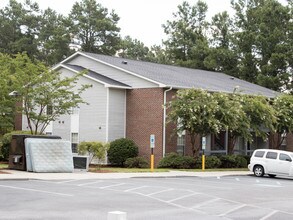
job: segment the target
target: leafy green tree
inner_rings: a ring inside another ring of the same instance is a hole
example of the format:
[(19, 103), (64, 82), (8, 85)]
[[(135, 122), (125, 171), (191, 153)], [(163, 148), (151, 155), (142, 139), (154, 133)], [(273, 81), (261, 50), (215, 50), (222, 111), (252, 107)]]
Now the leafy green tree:
[(31, 1), (27, 0), (23, 4), (19, 3), (15, 0), (10, 0), (10, 4), (3, 9), (0, 9), (0, 52), (4, 53), (13, 54), (20, 52), (26, 52), (32, 59), (37, 53), (37, 36), (39, 32), (39, 26), (40, 12), (39, 7), (37, 3), (32, 3)]
[(156, 45), (152, 45), (150, 49), (150, 52), (148, 53), (147, 60), (151, 62), (163, 64), (172, 64), (172, 63), (170, 59), (169, 54), (168, 55), (166, 51), (162, 46)]
[(273, 104), (276, 114), (276, 118), (277, 118), (275, 127), (278, 136), (277, 137), (277, 148), (281, 148), (280, 147), (284, 139), (288, 133), (292, 133), (293, 131), (293, 95), (285, 94), (283, 94), (274, 99)]
[(72, 25), (71, 29), (74, 36), (80, 44), (83, 51), (110, 55), (114, 55), (119, 48), (120, 44), (120, 39), (119, 35), (120, 28), (117, 27), (117, 24), (120, 19), (117, 14), (113, 11), (109, 14), (107, 8), (102, 7), (102, 5), (98, 3), (94, 0), (84, 0), (80, 2), (76, 2), (73, 6), (70, 14), (68, 19), (72, 20)]
[(232, 0), (232, 6), (235, 10), (234, 25), (234, 41), (239, 61), (239, 73), (241, 78), (261, 85), (274, 90), (284, 90), (288, 87), (290, 80), (290, 54), (292, 54), (292, 41), (290, 41), (289, 33), (290, 27), (292, 24), (292, 14), (290, 14), (290, 7), (283, 5), (276, 0)]
[(40, 10), (37, 3), (27, 0), (22, 3), (14, 0), (10, 0), (10, 3), (4, 8), (0, 10), (0, 52), (10, 54), (14, 54), (26, 52), (33, 61), (36, 59), (43, 61), (48, 65), (56, 64), (72, 53), (69, 46), (71, 42), (69, 27), (70, 21), (62, 16), (57, 14), (55, 10), (49, 9), (44, 11)]
[(71, 39), (69, 28), (70, 21), (63, 16), (58, 14), (53, 9), (47, 8), (42, 14), (39, 21), (40, 25), (40, 32), (38, 36), (38, 49), (39, 47), (38, 59), (44, 62), (48, 65), (53, 65), (61, 61), (72, 54), (74, 51), (70, 49)]
[(211, 35), (210, 44), (210, 52), (204, 61), (204, 65), (208, 68), (217, 71), (226, 73), (230, 75), (237, 76), (238, 71), (237, 68), (237, 55), (233, 47), (232, 40), (232, 20), (229, 16), (227, 12), (225, 12), (216, 14), (212, 19), (210, 26)]
[(137, 60), (147, 60), (147, 57), (149, 52), (149, 48), (143, 44), (143, 43), (136, 39), (132, 39), (130, 36), (126, 36), (121, 42), (121, 49), (119, 53), (118, 54), (120, 57), (132, 59)]
[(19, 106), (18, 111), (25, 115), (30, 130), (32, 134), (42, 133), (51, 121), (55, 121), (61, 115), (66, 114), (70, 114), (72, 109), (73, 108), (84, 102), (81, 97), (82, 92), (90, 86), (88, 85), (84, 85), (76, 88), (76, 84), (80, 76), (84, 75), (84, 71), (71, 77), (62, 77), (60, 72), (52, 71), (40, 62), (32, 62), (26, 54), (19, 54), (10, 59), (10, 75), (14, 77), (12, 79), (13, 87), (19, 93), (18, 97), (15, 97), (15, 100), (23, 103), (23, 106)]
[(205, 33), (207, 25), (206, 19), (206, 13), (208, 8), (206, 4), (202, 1), (198, 1), (196, 5), (192, 6), (187, 2), (185, 1), (180, 5), (178, 7), (178, 12), (173, 14), (174, 20), (172, 21), (167, 21), (167, 23), (163, 25), (164, 31), (167, 34), (168, 38), (164, 43), (166, 50), (169, 55), (170, 59), (179, 65), (184, 66), (196, 68), (200, 68), (204, 69), (205, 67), (203, 63), (206, 56), (208, 52), (208, 42)]
[(8, 55), (2, 54), (0, 52), (0, 106), (0, 134), (3, 134), (13, 130), (14, 126), (14, 110), (15, 104), (14, 100), (8, 95), (15, 89), (12, 86), (12, 81), (13, 77), (10, 73), (10, 66), (9, 64), (10, 58)]
[(252, 136), (250, 130), (250, 122), (243, 107), (242, 102), (243, 96), (235, 93), (231, 94), (221, 93), (213, 93), (214, 98), (217, 100), (218, 106), (217, 110), (215, 117), (221, 122), (222, 128), (221, 130), (228, 131), (229, 133), (228, 143), (228, 147), (227, 151), (230, 155), (234, 153), (234, 149), (236, 141), (238, 137), (242, 137), (248, 141), (252, 141)]
[(251, 96), (245, 95), (243, 97), (241, 105), (243, 105), (243, 108), (246, 114), (246, 117), (248, 117), (250, 125), (250, 131), (254, 133), (256, 136), (260, 137), (265, 140), (267, 140), (269, 132), (273, 132), (276, 130), (275, 129), (274, 125), (276, 121), (276, 117), (274, 109), (267, 99), (266, 97), (260, 96)]
[(85, 155), (88, 154), (89, 156), (89, 161), (91, 164), (91, 161), (95, 158), (96, 158), (100, 161), (104, 160), (106, 157), (107, 150), (109, 149), (109, 144), (96, 141), (92, 141), (94, 142), (81, 142), (78, 146), (78, 151), (81, 155)]
[(170, 111), (169, 116), (169, 122), (177, 124), (177, 131), (181, 132), (185, 130), (191, 136), (191, 144), (193, 152), (193, 156), (197, 157), (200, 149), (195, 142), (197, 136), (201, 137), (210, 134), (217, 134), (221, 131), (229, 131), (228, 153), (233, 154), (236, 138), (241, 137), (250, 142), (252, 141), (252, 133), (266, 140), (268, 136), (268, 131), (274, 131), (274, 125), (276, 121), (275, 112), (273, 108), (265, 97), (259, 96), (252, 96), (236, 94), (214, 93), (210, 93), (206, 91), (190, 89), (188, 90), (180, 90), (178, 91), (175, 99), (169, 103)]
[(178, 121), (177, 130), (179, 132), (185, 131), (189, 134), (192, 148), (193, 156), (198, 158), (199, 154), (200, 146), (196, 144), (196, 138), (204, 136), (211, 133), (217, 134), (221, 131), (222, 127), (221, 121), (215, 117), (218, 111), (218, 103), (211, 93), (203, 90), (188, 89), (186, 90), (178, 90), (177, 94), (175, 99), (168, 104), (168, 108), (170, 108), (170, 111), (168, 115), (168, 121), (177, 124)]

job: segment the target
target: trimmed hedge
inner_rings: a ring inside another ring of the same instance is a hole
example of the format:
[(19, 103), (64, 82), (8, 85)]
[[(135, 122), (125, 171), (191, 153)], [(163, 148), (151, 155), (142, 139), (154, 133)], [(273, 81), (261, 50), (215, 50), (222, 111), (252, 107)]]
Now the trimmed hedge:
[(126, 138), (120, 138), (110, 143), (110, 146), (108, 152), (107, 151), (108, 155), (109, 162), (113, 165), (119, 166), (123, 167), (125, 162), (128, 158), (132, 158), (138, 156), (138, 148), (136, 144), (131, 140)]
[[(219, 155), (215, 156), (206, 156), (205, 159), (205, 168), (207, 169), (228, 168), (247, 168), (250, 158), (249, 156), (239, 155)], [(170, 153), (160, 160), (158, 167), (161, 168), (187, 169), (195, 168), (197, 169), (201, 169), (202, 167), (202, 158), (200, 157), (196, 159), (192, 157), (188, 156), (180, 156), (179, 154), (175, 153)]]
[(148, 163), (147, 159), (146, 159), (143, 157), (135, 157), (131, 158), (128, 158), (125, 162), (125, 167), (130, 168), (147, 168), (149, 167), (149, 163)]
[(248, 164), (248, 163), (244, 156), (240, 155), (220, 155), (218, 156), (222, 163), (221, 168), (246, 168)]
[(165, 157), (161, 159), (158, 165), (158, 168), (165, 168), (184, 169), (188, 169), (195, 168), (196, 163), (195, 158), (194, 158), (190, 156), (182, 156), (176, 153), (170, 153), (165, 156)]
[[(205, 168), (207, 169), (211, 169), (220, 168), (222, 163), (220, 159), (216, 156), (206, 156), (205, 159)], [(200, 169), (202, 168), (202, 158), (200, 157), (196, 160), (196, 164), (195, 168)]]

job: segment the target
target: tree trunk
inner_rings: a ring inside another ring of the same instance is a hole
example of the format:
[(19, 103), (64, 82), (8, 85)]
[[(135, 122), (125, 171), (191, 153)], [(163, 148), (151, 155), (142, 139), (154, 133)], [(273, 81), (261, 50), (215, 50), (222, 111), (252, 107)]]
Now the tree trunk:
[(237, 137), (231, 134), (228, 136), (228, 147), (227, 151), (228, 155), (233, 155), (234, 153), (234, 151), (236, 140)]
[(190, 134), (190, 136), (192, 148), (193, 157), (196, 158), (200, 157), (199, 156), (199, 146), (196, 145), (196, 140), (197, 134)]

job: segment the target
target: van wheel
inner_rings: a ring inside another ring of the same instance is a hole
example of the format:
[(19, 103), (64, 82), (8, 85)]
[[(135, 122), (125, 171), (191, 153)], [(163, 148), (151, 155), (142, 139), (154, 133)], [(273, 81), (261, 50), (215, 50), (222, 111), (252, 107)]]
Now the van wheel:
[(258, 177), (262, 177), (264, 174), (264, 168), (260, 165), (256, 165), (255, 167), (254, 165), (254, 169), (253, 172), (254, 170), (254, 175)]
[(276, 175), (272, 174), (268, 174), (268, 176), (272, 178), (276, 177)]

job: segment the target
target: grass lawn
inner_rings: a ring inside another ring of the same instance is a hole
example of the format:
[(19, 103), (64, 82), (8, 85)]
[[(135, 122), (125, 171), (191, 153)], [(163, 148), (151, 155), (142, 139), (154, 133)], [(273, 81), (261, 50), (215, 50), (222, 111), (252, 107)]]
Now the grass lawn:
[[(150, 169), (151, 168), (129, 168), (111, 167), (103, 166), (99, 168), (98, 167), (94, 165), (90, 165), (89, 171), (92, 172), (98, 172), (102, 173), (113, 172), (123, 173), (144, 172), (151, 172)], [(168, 172), (173, 170), (174, 171), (179, 171), (198, 172), (202, 172), (202, 170), (200, 169), (174, 169), (162, 168), (158, 168), (153, 170), (155, 171), (153, 172)], [(210, 172), (229, 171), (248, 171), (248, 169), (246, 168), (228, 168), (226, 169), (205, 169), (204, 173), (205, 172)]]
[[(99, 168), (91, 165), (89, 169), (90, 172), (98, 172), (105, 173), (109, 172), (126, 173), (130, 173), (151, 172), (150, 169), (151, 168), (129, 168), (111, 167), (103, 167), (103, 166)], [(161, 168), (159, 169), (154, 169), (154, 172), (169, 172), (170, 169)]]
[(7, 169), (8, 167), (8, 163), (0, 162), (0, 169)]
[[(218, 168), (216, 169), (205, 169), (204, 172), (215, 172), (230, 171), (249, 171), (248, 168)], [(202, 172), (202, 169), (177, 169), (180, 171), (198, 172)]]

